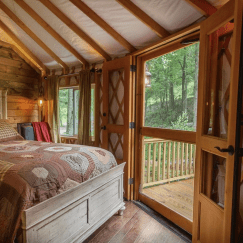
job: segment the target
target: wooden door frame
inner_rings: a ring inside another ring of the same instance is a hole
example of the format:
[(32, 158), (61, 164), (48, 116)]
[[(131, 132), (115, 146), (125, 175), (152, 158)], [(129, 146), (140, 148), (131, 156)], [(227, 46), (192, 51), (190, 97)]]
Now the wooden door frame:
[(172, 41), (154, 49), (153, 51), (149, 50), (149, 51), (136, 56), (137, 73), (136, 74), (136, 124), (135, 137), (136, 135), (135, 144), (135, 175), (134, 196), (134, 200), (140, 200), (142, 201), (155, 210), (166, 217), (173, 222), (190, 233), (192, 232), (192, 222), (170, 209), (162, 205), (156, 201), (152, 200), (145, 196), (139, 193), (141, 179), (142, 163), (142, 150), (143, 146), (142, 144), (143, 136), (147, 136), (158, 137), (163, 136), (163, 138), (175, 141), (181, 141), (196, 144), (196, 132), (192, 132), (176, 130), (153, 128), (144, 127), (144, 110), (143, 105), (145, 92), (144, 83), (145, 63), (146, 61), (179, 49), (186, 47), (186, 45), (182, 45), (180, 42), (186, 39), (193, 39), (199, 37), (199, 26), (195, 33), (195, 29), (192, 29), (192, 32), (185, 31), (184, 36), (182, 33), (178, 34), (178, 39), (173, 36)]

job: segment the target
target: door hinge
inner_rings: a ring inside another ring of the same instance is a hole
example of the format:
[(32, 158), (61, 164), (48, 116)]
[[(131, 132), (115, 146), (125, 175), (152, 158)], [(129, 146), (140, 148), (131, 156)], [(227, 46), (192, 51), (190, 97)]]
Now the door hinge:
[(133, 185), (134, 183), (134, 178), (129, 178), (128, 183), (129, 185)]
[(130, 71), (132, 72), (136, 72), (136, 65), (130, 65)]
[(131, 129), (135, 129), (135, 122), (130, 122), (129, 125), (130, 130)]

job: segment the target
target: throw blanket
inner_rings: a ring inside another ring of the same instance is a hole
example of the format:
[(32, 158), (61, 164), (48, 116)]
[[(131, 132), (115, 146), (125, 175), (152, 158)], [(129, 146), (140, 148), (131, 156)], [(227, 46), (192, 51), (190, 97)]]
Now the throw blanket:
[(37, 141), (52, 142), (50, 131), (50, 128), (48, 123), (46, 122), (32, 122), (32, 125), (34, 129), (35, 137)]
[(100, 148), (86, 146), (48, 143), (33, 141), (24, 141), (10, 141), (0, 143), (0, 242), (12, 242), (21, 223), (21, 215), (22, 211), (34, 205), (60, 193), (71, 185), (75, 186), (82, 182), (98, 175), (117, 165), (115, 159), (111, 153)]

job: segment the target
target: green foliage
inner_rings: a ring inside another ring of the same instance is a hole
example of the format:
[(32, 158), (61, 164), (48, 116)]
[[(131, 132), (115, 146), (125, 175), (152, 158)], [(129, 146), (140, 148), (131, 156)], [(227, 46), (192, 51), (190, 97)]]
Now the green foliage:
[(194, 128), (190, 126), (188, 122), (188, 116), (186, 112), (183, 112), (182, 115), (179, 116), (175, 122), (172, 122), (172, 124), (171, 128), (177, 130), (183, 130), (192, 131), (193, 129)]
[[(196, 124), (195, 124), (197, 96), (197, 84), (198, 62), (198, 52), (199, 44), (197, 43), (156, 58), (146, 62), (148, 69), (152, 76), (151, 79), (151, 87), (146, 87), (145, 94), (145, 126), (187, 130), (195, 130)], [(180, 128), (177, 126), (181, 125), (183, 126)]]

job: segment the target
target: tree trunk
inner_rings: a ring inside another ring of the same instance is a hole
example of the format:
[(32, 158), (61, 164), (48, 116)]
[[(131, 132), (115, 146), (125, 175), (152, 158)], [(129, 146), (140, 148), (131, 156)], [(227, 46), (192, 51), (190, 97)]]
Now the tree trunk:
[(174, 107), (174, 86), (172, 82), (170, 82), (170, 86), (169, 93), (170, 93), (169, 98), (169, 104), (171, 111)]
[(185, 86), (186, 78), (186, 54), (184, 54), (183, 59), (183, 64), (181, 65), (182, 71), (182, 111), (185, 111), (186, 105), (185, 107), (186, 103), (186, 97), (187, 99), (186, 94)]

